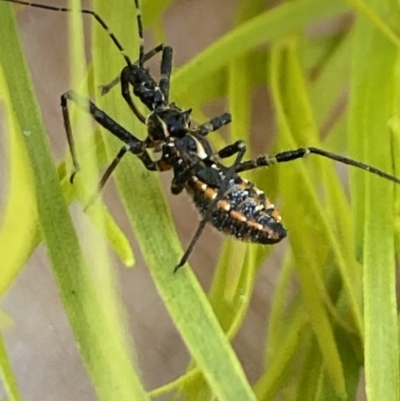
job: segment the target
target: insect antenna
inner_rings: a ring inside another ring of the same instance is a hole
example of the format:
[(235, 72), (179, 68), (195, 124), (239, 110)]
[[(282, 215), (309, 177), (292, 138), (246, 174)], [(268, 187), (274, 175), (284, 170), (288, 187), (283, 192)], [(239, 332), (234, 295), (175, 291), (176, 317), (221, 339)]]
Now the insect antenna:
[[(83, 14), (90, 15), (100, 24), (100, 26), (104, 29), (126, 61), (127, 65), (132, 65), (131, 61), (125, 50), (121, 44), (118, 39), (105, 22), (95, 11), (87, 9), (82, 9), (79, 11)], [(1, 1), (19, 4), (35, 8), (43, 9), (53, 11), (70, 13), (72, 10), (66, 7), (59, 7), (29, 2), (21, 0), (0, 0)], [(143, 60), (146, 55), (142, 55)], [(135, 0), (136, 5), (138, 0)], [(141, 24), (141, 17), (140, 19), (140, 26)], [(139, 16), (138, 18), (138, 24), (139, 22)]]
[(135, 0), (137, 23), (139, 39), (139, 55), (138, 64), (140, 68), (143, 68), (144, 60), (145, 62), (144, 43), (143, 27), (142, 20), (142, 16), (141, 9), (139, 4), (139, 0)]

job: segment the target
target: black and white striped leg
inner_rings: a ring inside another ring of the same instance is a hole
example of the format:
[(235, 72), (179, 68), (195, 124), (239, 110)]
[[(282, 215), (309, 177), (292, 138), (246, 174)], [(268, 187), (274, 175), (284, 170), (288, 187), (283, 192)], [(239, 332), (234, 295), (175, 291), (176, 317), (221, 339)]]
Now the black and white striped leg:
[(139, 4), (139, 0), (135, 0), (136, 13), (137, 21), (138, 34), (140, 42), (139, 47), (139, 59), (138, 64), (141, 68), (143, 67), (144, 59), (144, 40), (143, 29), (142, 18), (141, 9)]
[[(131, 66), (128, 66), (124, 67), (120, 75), (121, 87), (121, 93), (124, 99), (132, 111), (140, 121), (144, 124), (146, 123), (146, 119), (144, 115), (142, 114), (133, 101), (132, 98), (130, 91), (130, 82), (129, 78), (131, 74)], [(136, 68), (138, 67), (134, 66), (132, 67)]]
[(169, 101), (170, 77), (172, 70), (172, 61), (173, 49), (169, 46), (165, 46), (163, 49), (161, 62), (160, 73), (161, 77), (159, 83), (159, 87), (164, 97), (164, 105), (168, 107)]
[(207, 122), (200, 125), (196, 128), (196, 132), (203, 136), (205, 136), (212, 132), (213, 132), (228, 124), (232, 121), (232, 117), (230, 113), (225, 113), (220, 116), (218, 116), (214, 118)]
[[(124, 154), (129, 151), (137, 156), (148, 170), (156, 171), (156, 168), (147, 151), (146, 152), (145, 144), (133, 135), (104, 112), (88, 99), (84, 98), (73, 91), (68, 91), (61, 96), (61, 104), (63, 115), (65, 129), (72, 157), (75, 171), (71, 177), (71, 183), (75, 174), (79, 169), (79, 165), (77, 161), (74, 141), (71, 128), (68, 109), (68, 101), (72, 101), (81, 108), (90, 113), (96, 122), (126, 144), (126, 145), (117, 156), (106, 171), (110, 174)], [(108, 177), (108, 176), (104, 179), (104, 184)], [(115, 164), (114, 168), (110, 167)]]
[(227, 158), (234, 155), (235, 154), (241, 152), (243, 152), (242, 157), (246, 151), (246, 146), (244, 141), (243, 140), (239, 140), (234, 143), (229, 145), (228, 145), (217, 152), (218, 156), (222, 159)]
[(355, 167), (393, 182), (400, 185), (400, 179), (377, 168), (358, 161), (313, 147), (309, 147), (307, 148), (302, 148), (281, 152), (272, 157), (266, 156), (262, 156), (255, 159), (240, 163), (236, 167), (236, 172), (238, 173), (264, 166), (268, 166), (279, 163), (288, 162), (305, 157), (311, 154), (318, 155), (350, 166)]
[(85, 210), (93, 204), (104, 187), (107, 181), (126, 153), (129, 152), (133, 153), (140, 158), (146, 168), (151, 171), (155, 171), (156, 167), (155, 162), (153, 162), (147, 152), (137, 153), (137, 147), (135, 142), (131, 144), (127, 144), (123, 146), (104, 172), (98, 184), (98, 188), (96, 192), (91, 197), (85, 209)]

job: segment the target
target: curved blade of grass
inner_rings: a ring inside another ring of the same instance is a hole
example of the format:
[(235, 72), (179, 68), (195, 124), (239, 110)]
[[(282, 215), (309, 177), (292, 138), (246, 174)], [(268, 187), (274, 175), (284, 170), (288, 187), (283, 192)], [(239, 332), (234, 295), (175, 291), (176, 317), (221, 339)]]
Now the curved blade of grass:
[[(400, 49), (400, 39), (392, 29), (385, 21), (380, 15), (375, 12), (374, 8), (369, 7), (364, 1), (360, 0), (347, 0), (345, 1), (361, 14), (360, 15), (368, 19), (375, 27), (382, 34), (395, 46)], [(395, 5), (390, 11), (392, 13), (397, 11), (397, 19), (399, 16), (399, 8), (397, 4), (397, 8)], [(393, 26), (396, 27), (396, 23), (393, 19)], [(373, 2), (370, 3), (373, 4)]]
[[(335, 332), (339, 350), (343, 363), (346, 380), (346, 386), (347, 400), (357, 400), (357, 393), (359, 385), (360, 367), (361, 362), (353, 347), (352, 340), (348, 333), (340, 329)], [(324, 367), (321, 367), (317, 392), (315, 397), (315, 401), (343, 401), (343, 398), (336, 393), (328, 376)]]
[[(225, 66), (211, 73), (201, 84), (194, 84), (189, 91), (174, 92), (174, 99), (178, 100), (178, 104), (186, 104), (195, 105), (199, 107), (204, 104), (208, 104), (213, 101), (225, 97), (227, 93), (227, 72)], [(267, 56), (266, 51), (258, 50), (249, 52), (252, 54), (248, 56), (251, 60), (251, 74), (247, 73), (247, 78), (252, 89), (257, 88), (265, 84), (265, 67)], [(194, 112), (198, 113), (198, 108)]]
[[(89, 218), (124, 264), (128, 267), (132, 267), (135, 262), (134, 255), (128, 239), (116, 222), (112, 215), (104, 206), (102, 210), (103, 220), (103, 224), (99, 224), (99, 220), (91, 212), (91, 207), (88, 214)], [(85, 166), (84, 170), (85, 174), (85, 183), (95, 182), (98, 178), (96, 173), (91, 172), (87, 173), (86, 168), (90, 161), (90, 157), (94, 158), (92, 153), (87, 151), (89, 149), (94, 149), (99, 167), (104, 167), (108, 161), (105, 148), (99, 130), (93, 135), (88, 135), (82, 140), (77, 139), (76, 147), (83, 150), (79, 155), (79, 161), (82, 166)], [(70, 184), (70, 177), (73, 166), (66, 167), (70, 164), (65, 161), (58, 166), (58, 175), (64, 196), (69, 206), (76, 197), (83, 207), (87, 206), (88, 196), (81, 197), (75, 186)], [(65, 160), (70, 160), (70, 153), (68, 149)], [(71, 117), (74, 117), (74, 108), (71, 113)], [(92, 188), (93, 192), (97, 188)], [(82, 84), (77, 86), (81, 88)], [(87, 131), (91, 131), (90, 127)], [(36, 244), (33, 249), (38, 245)]]
[[(214, 305), (214, 309), (219, 310), (219, 320), (226, 320), (220, 324), (227, 329), (230, 325), (231, 321), (234, 317), (232, 312), (236, 309), (231, 303), (236, 299), (241, 304), (238, 285), (244, 268), (255, 273), (254, 267), (244, 263), (245, 261), (250, 262), (251, 258), (246, 257), (251, 250), (247, 244), (236, 244), (234, 239), (230, 239), (218, 263), (218, 271), (221, 269), (225, 270), (224, 280), (216, 280), (221, 284), (217, 286), (213, 285), (210, 294), (210, 300)], [(245, 100), (251, 98), (251, 91), (247, 73), (249, 60), (245, 57), (243, 57), (230, 64), (229, 68), (228, 89), (229, 93), (228, 104), (228, 108), (235, 118), (235, 123), (230, 125), (230, 135), (229, 142), (234, 142), (241, 139), (247, 143), (249, 155), (250, 151), (250, 116), (251, 118), (250, 102)], [(226, 301), (225, 309), (221, 305), (225, 303), (218, 300)], [(250, 293), (245, 295), (248, 297)], [(239, 298), (235, 297), (239, 294)]]
[[(315, 338), (309, 330), (303, 332), (301, 338), (302, 348), (302, 352), (298, 354), (298, 359), (297, 363), (300, 363), (301, 369), (297, 375), (292, 378), (293, 385), (289, 388), (289, 392), (283, 397), (283, 401), (293, 401), (314, 400), (317, 392), (319, 379), (320, 375), (320, 371), (324, 364), (323, 356), (318, 351), (318, 346)], [(345, 399), (344, 395), (342, 398)]]
[[(255, 269), (255, 259), (252, 254), (262, 247), (249, 246), (232, 238), (226, 238), (218, 262), (209, 296), (210, 302), (217, 317), (224, 331), (228, 334), (228, 338), (232, 339), (240, 328), (249, 306), (249, 302), (254, 285)], [(230, 125), (229, 143), (241, 139), (246, 141), (248, 146), (247, 157), (250, 157), (250, 142), (251, 102), (247, 101), (252, 97), (249, 71), (250, 64), (253, 68), (256, 64), (252, 53), (237, 59), (229, 65), (228, 84), (228, 108), (231, 114), (235, 116), (235, 123)], [(200, 388), (203, 388), (202, 397), (206, 397), (204, 389), (204, 378), (200, 375), (192, 375), (191, 380), (187, 380), (180, 389), (179, 396), (194, 400)], [(264, 6), (263, 1), (254, 2), (250, 5), (247, 1), (242, 1), (239, 5), (241, 9), (236, 20), (249, 19), (259, 8)], [(194, 93), (205, 91), (204, 85), (198, 85), (189, 92), (192, 98)], [(194, 364), (193, 362), (189, 364), (188, 371), (192, 373)], [(225, 81), (224, 76), (219, 77)], [(228, 159), (227, 164), (231, 164)], [(211, 397), (212, 393), (207, 396)]]
[[(23, 242), (15, 242), (13, 235), (15, 222), (20, 221), (21, 209), (16, 207), (17, 214), (11, 211), (19, 204), (16, 197), (14, 201), (12, 196), (10, 196), (10, 201), (7, 202), (8, 208), (5, 215), (5, 219), (0, 234), (1, 243), (6, 245), (9, 241), (13, 246), (5, 246), (0, 249), (0, 254), (3, 250), (8, 250), (5, 255), (1, 255), (1, 260), (5, 261), (4, 266), (7, 266), (7, 270), (3, 269), (2, 273), (0, 295), (9, 289), (12, 284), (17, 277), (18, 273), (27, 262), (32, 254), (40, 244), (42, 240), (39, 230), (37, 219), (34, 222), (34, 227), (29, 232), (29, 219), (25, 219), (25, 228), (23, 231), (26, 236)], [(104, 228), (99, 227), (97, 223), (98, 219), (92, 219), (94, 224), (102, 231), (105, 238), (125, 265), (129, 267), (133, 266), (135, 262), (134, 256), (130, 245), (127, 238), (108, 211), (104, 209)], [(63, 194), (69, 206), (74, 199), (75, 195), (69, 180), (65, 174), (65, 166), (62, 162), (58, 168), (58, 175)], [(24, 186), (25, 190), (32, 180), (28, 182), (21, 179), (23, 176), (22, 172), (18, 172), (19, 179), (12, 182), (19, 183), (27, 182)], [(18, 151), (16, 155), (19, 161), (23, 160), (25, 156), (23, 152)], [(17, 251), (11, 253), (9, 250), (18, 245), (21, 247)], [(23, 199), (25, 205), (29, 197), (27, 194)], [(29, 218), (36, 214), (30, 211)], [(8, 239), (3, 241), (3, 236)], [(19, 230), (18, 235), (23, 234)], [(12, 129), (11, 134), (16, 131)], [(17, 199), (21, 199), (20, 195)], [(8, 258), (11, 261), (7, 262)]]
[(10, 401), (22, 401), (23, 399), (20, 394), (11, 365), (4, 342), (2, 335), (0, 333), (0, 377), (2, 382)]
[[(78, 220), (79, 228), (89, 247), (85, 249), (85, 253), (90, 258), (91, 264), (96, 267), (92, 270), (92, 278), (97, 290), (101, 289), (101, 296), (98, 301), (103, 311), (103, 318), (108, 326), (114, 332), (111, 340), (119, 346), (125, 347), (125, 352), (129, 352), (128, 341), (126, 337), (126, 327), (125, 323), (126, 318), (119, 295), (120, 290), (115, 280), (113, 269), (107, 250), (97, 239), (94, 233)], [(70, 0), (70, 7), (76, 11), (69, 15), (70, 29), (70, 51), (72, 87), (78, 87), (86, 73), (82, 19), (83, 15), (79, 12), (81, 8), (80, 0)], [(85, 166), (75, 181), (75, 186), (79, 198), (84, 198), (87, 192), (86, 176), (94, 175), (97, 169), (97, 161), (94, 153), (86, 150), (95, 148), (95, 137), (91, 135), (87, 137), (88, 145), (84, 150), (87, 154)], [(132, 383), (125, 383), (121, 381), (120, 392), (135, 399), (142, 400), (149, 399), (137, 374)], [(78, 125), (82, 133), (91, 130), (91, 121), (89, 113), (78, 113), (76, 107), (74, 112), (70, 113), (73, 132), (75, 138), (79, 133), (73, 128)], [(97, 225), (105, 232), (105, 222), (100, 205), (96, 204), (90, 208), (90, 214), (95, 216)], [(128, 355), (115, 354), (113, 356), (115, 363), (121, 363), (122, 366), (129, 361)], [(94, 379), (96, 390), (101, 393), (97, 386), (102, 377), (100, 375)], [(81, 88), (80, 92), (81, 96), (88, 97), (86, 88)], [(130, 373), (135, 373), (132, 369), (124, 379), (128, 379)], [(82, 153), (77, 146), (77, 157)], [(87, 196), (93, 196), (91, 191)], [(131, 339), (129, 345), (134, 344)], [(107, 370), (107, 365), (102, 368)]]
[[(268, 325), (267, 341), (265, 345), (265, 363), (267, 368), (256, 384), (255, 391), (259, 399), (274, 399), (287, 381), (292, 372), (293, 368), (297, 361), (302, 332), (308, 330), (308, 318), (304, 308), (304, 304), (299, 297), (296, 297), (288, 308), (287, 304), (287, 298), (291, 292), (289, 283), (292, 279), (294, 268), (293, 257), (290, 251), (285, 254), (285, 258), (276, 287)], [(301, 349), (304, 353), (304, 343), (301, 343)]]
[[(267, 368), (255, 386), (255, 391), (258, 398), (267, 400), (276, 398), (276, 394), (281, 388), (285, 382), (292, 373), (293, 369), (296, 369), (296, 364), (299, 348), (304, 352), (304, 345), (301, 334), (306, 329), (307, 323), (307, 318), (304, 312), (304, 306), (299, 302), (294, 308), (289, 318), (282, 319), (282, 314), (279, 315), (280, 328), (279, 333), (279, 344), (278, 348), (274, 350), (274, 354), (269, 356), (267, 363)], [(283, 324), (285, 326), (283, 331), (282, 329)]]
[[(30, 169), (26, 152), (23, 142), (16, 133), (17, 129), (15, 126), (15, 115), (11, 116), (12, 111), (9, 107), (5, 113), (4, 123), (2, 128), (7, 138), (4, 142), (8, 149), (7, 153), (9, 162), (9, 176), (6, 181), (8, 188), (4, 214), (1, 218), (0, 237), (0, 258), (2, 265), (0, 279), (0, 296), (4, 294), (10, 287), (21, 270), (26, 260), (26, 254), (29, 254), (31, 250), (30, 246), (34, 240), (37, 221), (37, 213), (34, 190), (32, 183), (32, 173)], [(0, 65), (0, 95), (3, 100), (6, 107), (10, 104), (7, 98), (7, 85)], [(23, 230), (20, 224), (23, 222)], [(7, 119), (7, 115), (12, 117)]]
[[(354, 259), (351, 232), (351, 226), (349, 220), (346, 216), (350, 216), (348, 203), (336, 176), (333, 172), (331, 165), (327, 160), (319, 160), (314, 162), (322, 163), (320, 170), (325, 183), (327, 195), (328, 213), (321, 209), (318, 213), (319, 216), (317, 221), (322, 218), (319, 225), (323, 226), (331, 244), (345, 285), (345, 289), (349, 297), (350, 302), (349, 306), (353, 314), (354, 322), (358, 330), (361, 331), (361, 317), (357, 294), (358, 283), (356, 279), (357, 275), (358, 266)], [(291, 124), (292, 128), (292, 132), (298, 136), (297, 143), (301, 145), (315, 143), (316, 139), (315, 135), (316, 129), (309, 129), (316, 126), (310, 114), (310, 107), (306, 98), (305, 85), (302, 78), (296, 81), (295, 77), (301, 77), (301, 72), (292, 67), (297, 63), (289, 63), (288, 68), (292, 68), (289, 76), (283, 78), (288, 83), (282, 86), (288, 91), (285, 103), (286, 112), (293, 121)], [(340, 244), (338, 240), (338, 234), (333, 232), (332, 227), (335, 225), (340, 233)], [(293, 96), (295, 88), (298, 87), (297, 95)], [(325, 216), (331, 217), (329, 224)], [(303, 108), (303, 112), (299, 113), (297, 112)], [(324, 296), (326, 302), (329, 297)], [(290, 84), (291, 78), (295, 81)], [(298, 221), (295, 226), (301, 225)], [(338, 220), (337, 216), (342, 216)], [(293, 142), (291, 146), (295, 146)], [(319, 171), (318, 167), (315, 171)]]
[[(3, 262), (3, 267), (0, 279), (0, 295), (4, 294), (10, 287), (32, 254), (42, 241), (38, 226), (36, 205), (33, 193), (32, 178), (27, 178), (31, 173), (27, 163), (28, 157), (23, 143), (16, 133), (18, 128), (12, 124), (17, 124), (16, 117), (12, 115), (10, 119), (4, 118), (3, 131), (10, 137), (4, 142), (9, 144), (8, 154), (10, 162), (10, 177), (6, 181), (9, 187), (8, 198), (2, 218), (2, 223), (0, 231), (0, 258)], [(105, 237), (123, 262), (129, 267), (134, 265), (134, 257), (129, 242), (109, 212), (105, 209), (104, 213), (105, 225), (103, 232)], [(61, 163), (58, 168), (58, 175), (64, 196), (69, 206), (75, 197), (75, 192), (69, 181), (69, 176), (66, 172), (65, 163)], [(8, 91), (5, 79), (1, 70), (0, 75), (0, 96), (6, 107), (10, 102), (6, 95)], [(23, 220), (25, 229), (19, 231), (14, 228)], [(6, 115), (11, 115), (12, 111), (8, 109)], [(98, 220), (93, 220), (95, 225)]]
[(250, 20), (231, 31), (194, 58), (174, 74), (172, 86), (175, 95), (195, 85), (196, 81), (200, 81), (219, 68), (226, 65), (234, 59), (257, 46), (268, 41), (283, 37), (288, 34), (306, 26), (315, 21), (338, 14), (347, 10), (348, 6), (341, 0), (326, 1), (318, 0), (304, 0), (306, 1), (287, 2)]
[[(202, 289), (187, 265), (173, 275), (173, 269), (182, 255), (182, 250), (174, 230), (169, 210), (167, 206), (156, 174), (146, 171), (137, 158), (128, 156), (121, 163), (115, 173), (116, 182), (142, 252), (158, 290), (189, 351), (198, 365), (216, 396), (221, 400), (255, 400), (254, 396), (241, 367), (210, 306)], [(132, 38), (137, 37), (136, 33), (126, 29), (135, 21), (135, 12), (131, 1), (116, 4), (108, 2), (97, 2), (95, 6), (96, 11), (107, 16), (110, 25), (125, 45), (132, 42)], [(114, 62), (115, 49), (111, 48), (108, 54), (104, 36), (96, 27), (93, 35), (95, 42), (94, 63), (97, 81), (103, 83), (120, 71), (119, 61)], [(116, 116), (120, 123), (129, 127), (133, 127), (132, 132), (139, 137), (143, 137), (143, 127), (136, 120), (121, 97), (115, 90), (97, 101), (112, 115)], [(110, 157), (113, 157), (122, 145), (106, 132), (105, 139), (110, 149)], [(138, 46), (136, 41), (133, 46), (136, 51)]]
[[(342, 366), (334, 339), (333, 331), (320, 294), (324, 289), (318, 287), (321, 266), (325, 264), (328, 253), (328, 246), (336, 246), (332, 229), (327, 222), (306, 171), (304, 164), (298, 164), (296, 171), (286, 178), (281, 187), (281, 192), (285, 200), (284, 217), (290, 226), (290, 240), (297, 264), (304, 302), (308, 311), (328, 371), (338, 393), (344, 394), (345, 388)], [(295, 47), (292, 40), (288, 46), (274, 46), (272, 54), (272, 86), (277, 109), (278, 123), (280, 130), (280, 142), (291, 148), (296, 147), (291, 130), (296, 129), (297, 136), (301, 132), (311, 135), (313, 124), (308, 107), (304, 85), (299, 68)], [(312, 214), (313, 222), (304, 227), (299, 217)], [(301, 202), (299, 202), (298, 193), (292, 190), (300, 181), (302, 189)]]
[[(202, 289), (187, 265), (176, 274), (171, 273), (182, 255), (182, 251), (173, 228), (170, 213), (165, 204), (158, 180), (150, 173), (143, 171), (143, 166), (134, 160), (119, 165), (116, 178), (137, 238), (147, 264), (160, 294), (177, 328), (181, 334), (189, 350), (218, 398), (222, 400), (240, 399), (241, 400), (254, 399), (241, 367), (215, 317)], [(134, 178), (137, 188), (132, 188), (132, 177)]]
[(348, 61), (351, 53), (352, 37), (350, 32), (337, 38), (330, 53), (324, 59), (316, 80), (313, 83), (312, 89), (310, 94), (314, 112), (319, 126), (320, 127), (327, 123), (327, 119), (332, 119), (332, 114), (335, 110), (338, 101), (344, 92), (349, 73), (349, 65)]
[[(355, 227), (358, 227), (356, 239), (357, 251), (363, 260), (364, 278), (365, 368), (367, 397), (371, 401), (384, 399), (390, 401), (399, 399), (399, 349), (394, 251), (393, 185), (387, 181), (354, 171), (350, 176), (351, 191), (354, 203), (360, 206), (354, 217)], [(367, 21), (360, 17), (355, 26), (355, 37), (352, 60), (349, 124), (349, 145), (353, 156), (370, 164), (378, 166), (386, 171), (391, 171), (391, 137), (387, 125), (390, 117), (394, 114), (398, 114), (398, 103), (399, 78), (397, 73), (399, 52), (381, 33)], [(370, 1), (377, 15), (391, 16), (391, 10), (388, 2)]]
[(33, 90), (18, 41), (10, 4), (0, 3), (0, 35), (3, 39), (0, 48), (0, 62), (5, 74), (13, 107), (19, 123), (24, 131), (32, 134), (22, 136), (25, 142), (30, 165), (33, 171), (33, 181), (36, 191), (40, 230), (46, 246), (58, 287), (75, 336), (79, 344), (80, 351), (100, 399), (104, 400), (147, 399), (128, 358), (127, 346), (121, 338), (121, 332), (112, 325), (116, 319), (110, 321), (110, 316), (105, 309), (104, 304), (105, 294), (95, 284), (92, 275), (83, 259), (76, 235), (58, 181), (57, 173), (52, 160), (48, 143), (39, 114), (39, 110), (33, 95)]
[[(229, 331), (232, 336), (236, 334), (245, 316), (254, 282), (255, 267), (254, 262), (249, 254), (251, 250), (247, 244), (239, 243), (234, 239), (230, 238), (225, 241), (217, 266), (209, 296), (211, 305), (221, 325), (225, 332)], [(231, 125), (229, 142), (234, 142), (240, 138), (249, 143), (250, 127), (250, 102), (243, 100), (251, 97), (247, 71), (248, 60), (244, 57), (229, 66), (229, 111), (235, 116), (236, 124)], [(180, 395), (188, 399), (193, 399), (198, 391), (203, 385), (203, 376), (197, 375), (180, 389)], [(191, 369), (193, 364), (191, 363), (187, 369)]]
[[(210, 299), (221, 324), (231, 335), (235, 335), (238, 330), (248, 308), (255, 277), (256, 269), (271, 250), (271, 246), (267, 248), (260, 246), (243, 244), (234, 239), (229, 239), (225, 244), (219, 260), (217, 270), (210, 293)], [(229, 142), (232, 143), (240, 139), (245, 141), (247, 145), (247, 158), (251, 158), (251, 104), (252, 92), (251, 77), (248, 71), (255, 66), (255, 61), (251, 52), (245, 56), (239, 57), (229, 64), (228, 85), (228, 93), (229, 109), (235, 120), (230, 126), (230, 135)], [(264, 5), (260, 1), (250, 5), (244, 0), (240, 5), (241, 10), (237, 20), (248, 19), (257, 12), (259, 7)], [(256, 60), (265, 68), (265, 58)], [(249, 179), (255, 175), (247, 173)]]
[[(340, 233), (340, 252), (343, 257), (339, 256), (341, 273), (346, 285), (346, 291), (351, 293), (350, 301), (350, 308), (354, 309), (356, 314), (355, 322), (361, 332), (361, 320), (359, 306), (361, 296), (359, 288), (360, 274), (360, 269), (354, 258), (354, 241), (352, 235), (352, 227), (350, 219), (351, 214), (348, 200), (342, 190), (337, 190), (337, 186), (333, 185), (329, 176), (325, 178), (325, 182), (331, 184), (326, 186), (326, 210), (332, 224), (337, 226)], [(317, 118), (321, 121), (321, 117), (330, 113), (331, 120), (333, 113), (337, 114), (337, 103), (340, 98), (340, 92), (343, 92), (348, 75), (349, 66), (348, 59), (353, 41), (353, 34), (351, 30), (343, 35), (333, 48), (320, 63), (322, 67), (317, 78), (313, 83), (311, 94), (313, 100), (313, 110)], [(344, 327), (354, 324), (348, 323), (338, 316), (338, 312), (328, 299), (327, 304), (333, 317)], [(323, 146), (332, 151), (337, 150), (339, 154), (344, 152), (346, 145), (346, 137), (341, 134), (340, 146), (333, 147), (331, 143)], [(323, 173), (328, 169), (324, 168)], [(336, 216), (341, 216), (340, 220)]]

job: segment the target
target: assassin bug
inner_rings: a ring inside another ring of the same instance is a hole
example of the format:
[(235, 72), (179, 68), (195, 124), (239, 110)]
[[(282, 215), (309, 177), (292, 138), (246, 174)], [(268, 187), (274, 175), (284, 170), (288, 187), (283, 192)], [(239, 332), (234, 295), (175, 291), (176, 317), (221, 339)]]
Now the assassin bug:
[[(173, 170), (171, 190), (175, 195), (186, 189), (203, 217), (191, 242), (175, 270), (185, 264), (203, 230), (206, 223), (210, 222), (217, 229), (240, 239), (263, 244), (274, 244), (285, 238), (286, 234), (279, 214), (263, 192), (250, 182), (239, 177), (241, 172), (277, 163), (287, 162), (313, 154), (327, 158), (365, 170), (399, 184), (400, 179), (363, 163), (312, 147), (282, 152), (272, 157), (262, 156), (253, 160), (243, 161), (246, 149), (244, 141), (238, 141), (214, 153), (206, 138), (207, 134), (230, 122), (230, 115), (226, 113), (194, 128), (191, 127), (190, 110), (184, 111), (173, 103), (169, 103), (169, 83), (172, 66), (172, 47), (160, 45), (147, 53), (144, 52), (141, 17), (138, 1), (135, 1), (140, 40), (139, 59), (136, 63), (132, 63), (115, 37), (97, 14), (89, 10), (81, 10), (86, 14), (91, 14), (104, 28), (127, 61), (127, 66), (122, 70), (121, 75), (103, 88), (103, 94), (120, 82), (122, 95), (137, 118), (147, 125), (148, 137), (143, 141), (139, 140), (91, 102), (70, 91), (61, 96), (61, 100), (65, 126), (74, 162), (76, 172), (79, 168), (76, 160), (68, 114), (67, 101), (71, 100), (89, 111), (93, 118), (101, 125), (125, 143), (104, 174), (100, 182), (100, 189), (127, 151), (136, 154), (148, 170), (157, 171)], [(144, 62), (162, 51), (162, 57), (160, 69), (161, 78), (158, 84), (144, 67)], [(144, 117), (136, 107), (130, 96), (129, 89), (132, 85), (134, 94), (150, 111), (149, 117)], [(57, 8), (28, 3), (16, 0), (1, 0), (59, 11), (71, 11), (65, 8)], [(149, 154), (148, 148), (161, 152), (161, 157), (154, 162)], [(223, 164), (222, 160), (236, 154), (235, 162), (229, 167)]]

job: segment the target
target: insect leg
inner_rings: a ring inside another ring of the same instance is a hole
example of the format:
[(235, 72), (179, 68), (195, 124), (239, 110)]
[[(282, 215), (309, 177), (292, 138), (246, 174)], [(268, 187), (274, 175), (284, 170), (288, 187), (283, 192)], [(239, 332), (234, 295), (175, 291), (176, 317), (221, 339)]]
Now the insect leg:
[(144, 54), (143, 59), (143, 63), (147, 62), (150, 59), (157, 54), (163, 50), (164, 46), (163, 44), (160, 44), (158, 45), (146, 53)]
[(198, 227), (190, 243), (180, 261), (175, 267), (173, 271), (175, 273), (183, 266), (185, 265), (189, 257), (192, 252), (194, 247), (201, 235), (203, 231), (208, 220), (208, 219), (203, 218), (200, 222)]
[(85, 207), (84, 210), (86, 211), (96, 200), (99, 194), (103, 188), (108, 179), (123, 157), (130, 149), (129, 145), (124, 145), (113, 160), (112, 161), (103, 174), (98, 184), (98, 188), (96, 192), (91, 196), (88, 203)]
[(124, 99), (127, 103), (132, 111), (140, 121), (144, 124), (146, 123), (146, 119), (145, 117), (136, 106), (133, 101), (130, 92), (129, 75), (130, 77), (130, 66), (125, 66), (120, 75), (121, 87), (121, 93)]
[[(129, 132), (89, 100), (79, 95), (73, 91), (68, 91), (61, 96), (61, 105), (63, 114), (64, 124), (71, 153), (73, 160), (75, 170), (72, 175), (70, 181), (72, 182), (77, 171), (79, 171), (79, 165), (76, 158), (75, 144), (73, 139), (68, 109), (68, 101), (72, 101), (80, 107), (89, 112), (97, 123), (106, 129), (122, 141), (126, 143), (129, 148), (118, 158), (120, 159), (126, 151), (129, 151), (139, 157), (139, 158), (147, 169), (152, 170), (156, 169), (150, 157), (145, 148), (145, 144)], [(111, 173), (113, 169), (112, 167), (110, 173)]]
[(188, 167), (178, 175), (172, 179), (171, 186), (171, 193), (175, 195), (179, 194), (184, 188), (185, 183), (194, 175), (199, 171), (204, 168), (204, 166), (200, 158)]
[(70, 183), (73, 183), (75, 175), (80, 169), (79, 163), (77, 159), (75, 141), (72, 132), (69, 113), (66, 94), (61, 95), (61, 104), (63, 119), (64, 127), (71, 156), (74, 169), (70, 177)]
[(358, 161), (313, 147), (309, 147), (307, 148), (302, 148), (281, 152), (272, 157), (264, 156), (258, 157), (257, 159), (251, 160), (241, 163), (236, 166), (236, 172), (238, 173), (243, 171), (250, 170), (263, 166), (267, 166), (278, 163), (288, 162), (308, 156), (310, 154), (314, 154), (345, 164), (361, 169), (396, 183), (396, 184), (400, 184), (400, 178), (394, 176), (374, 167)]
[(96, 192), (92, 195), (88, 203), (85, 208), (85, 211), (94, 203), (98, 196), (101, 191), (105, 185), (108, 179), (111, 175), (120, 162), (122, 158), (127, 152), (131, 152), (138, 156), (148, 170), (152, 171), (156, 171), (156, 164), (151, 159), (147, 152), (144, 149), (140, 154), (137, 150), (136, 142), (130, 144), (128, 143), (122, 147), (118, 153), (109, 165), (103, 174), (98, 184), (98, 188)]
[(225, 113), (220, 116), (218, 116), (205, 123), (202, 124), (196, 128), (196, 132), (203, 136), (207, 135), (211, 132), (213, 132), (217, 130), (223, 126), (228, 124), (232, 121), (232, 117), (230, 113)]
[[(231, 156), (239, 152), (243, 152), (243, 144), (245, 145), (244, 141), (243, 140), (239, 140), (234, 143), (229, 145), (228, 145), (217, 152), (218, 156), (223, 159)], [(244, 153), (246, 150), (246, 148), (244, 148)]]
[(173, 50), (171, 46), (166, 46), (163, 48), (162, 57), (160, 71), (161, 79), (160, 77), (159, 86), (161, 91), (164, 96), (164, 104), (166, 107), (169, 103), (170, 76), (172, 71), (172, 58)]

